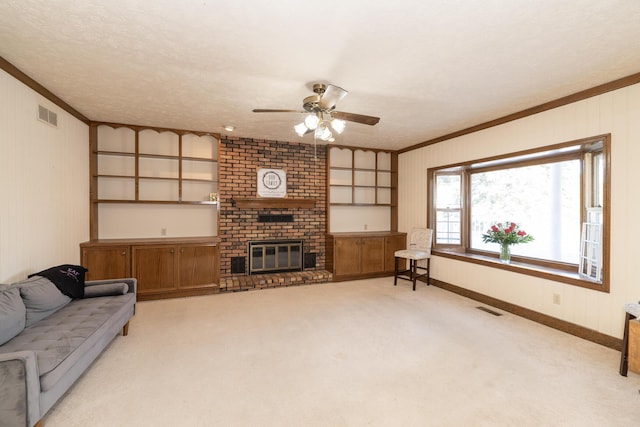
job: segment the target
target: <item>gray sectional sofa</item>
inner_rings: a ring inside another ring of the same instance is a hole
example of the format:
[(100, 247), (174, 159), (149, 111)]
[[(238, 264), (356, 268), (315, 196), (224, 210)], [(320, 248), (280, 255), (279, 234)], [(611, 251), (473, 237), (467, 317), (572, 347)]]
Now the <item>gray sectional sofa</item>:
[(120, 332), (127, 336), (128, 322), (135, 312), (136, 294), (136, 280), (132, 278), (85, 282), (82, 298), (72, 298), (62, 293), (49, 279), (37, 275), (24, 281), (10, 285), (0, 285), (0, 426), (42, 427), (44, 416)]

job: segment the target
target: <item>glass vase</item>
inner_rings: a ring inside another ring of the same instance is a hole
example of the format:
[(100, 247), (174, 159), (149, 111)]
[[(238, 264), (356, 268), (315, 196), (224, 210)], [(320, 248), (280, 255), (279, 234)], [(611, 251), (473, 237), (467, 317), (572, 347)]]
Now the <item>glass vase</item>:
[(500, 249), (500, 253), (499, 258), (502, 263), (510, 263), (511, 254), (510, 251), (510, 245), (506, 244), (502, 244)]

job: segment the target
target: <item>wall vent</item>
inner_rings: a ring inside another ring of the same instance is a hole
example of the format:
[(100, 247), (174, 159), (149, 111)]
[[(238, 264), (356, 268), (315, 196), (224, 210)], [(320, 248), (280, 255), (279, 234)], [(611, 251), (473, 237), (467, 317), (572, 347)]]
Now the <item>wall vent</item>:
[(38, 109), (38, 120), (39, 120), (57, 128), (58, 124), (57, 117), (57, 113), (54, 112), (39, 104)]
[(257, 222), (262, 223), (267, 223), (288, 222), (294, 222), (293, 214), (258, 214)]
[(245, 274), (246, 270), (246, 257), (239, 256), (237, 257), (231, 257), (231, 274)]
[(491, 314), (495, 316), (502, 316), (502, 313), (497, 312), (488, 308), (481, 306), (476, 307), (476, 308), (487, 313)]
[(316, 253), (305, 253), (303, 256), (303, 263), (304, 269), (315, 269), (316, 267)]

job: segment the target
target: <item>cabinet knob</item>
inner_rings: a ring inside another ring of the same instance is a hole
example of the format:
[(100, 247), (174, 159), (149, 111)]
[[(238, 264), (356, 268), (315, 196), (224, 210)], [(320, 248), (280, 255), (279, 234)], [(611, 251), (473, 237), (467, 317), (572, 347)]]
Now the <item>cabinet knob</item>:
[(181, 248), (180, 251), (180, 253), (184, 253), (184, 248)]
[(170, 249), (170, 253), (173, 254), (174, 253), (174, 249)]
[(125, 256), (126, 255), (126, 251), (122, 251), (121, 254), (121, 255)]

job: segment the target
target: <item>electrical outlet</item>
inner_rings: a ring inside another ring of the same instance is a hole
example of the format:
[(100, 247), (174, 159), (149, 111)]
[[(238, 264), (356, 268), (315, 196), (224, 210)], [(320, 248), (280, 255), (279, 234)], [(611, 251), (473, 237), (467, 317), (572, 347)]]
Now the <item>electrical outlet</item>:
[(167, 229), (165, 228), (161, 228), (161, 234), (162, 236), (166, 236), (167, 232)]
[(555, 293), (553, 295), (553, 304), (560, 305), (560, 295)]
[(368, 224), (364, 224), (364, 230), (367, 230), (368, 228)]

